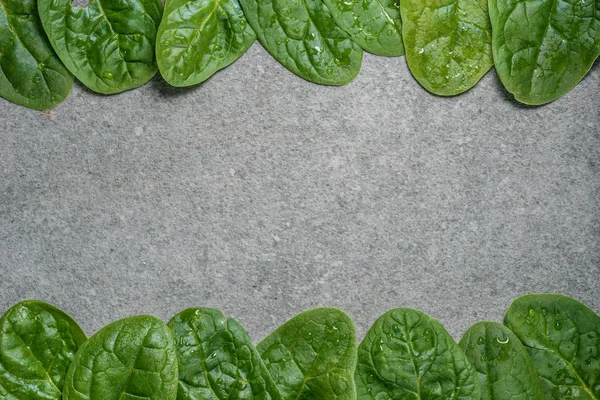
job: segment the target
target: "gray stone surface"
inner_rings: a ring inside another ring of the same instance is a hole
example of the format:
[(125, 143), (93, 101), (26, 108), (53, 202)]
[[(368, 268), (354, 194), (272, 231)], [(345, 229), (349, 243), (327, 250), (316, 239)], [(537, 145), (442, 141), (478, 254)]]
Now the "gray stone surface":
[(566, 97), (546, 106), (534, 108), (519, 105), (505, 92), (493, 70), (469, 93), (448, 99), (430, 95), (413, 80), (403, 58), (365, 57), (363, 71), (353, 83), (343, 87), (324, 87), (306, 82), (281, 67), (257, 44), (239, 61), (203, 85), (187, 89), (172, 89), (159, 79), (140, 89), (109, 97), (94, 95), (77, 85), (68, 100), (48, 115), (0, 101), (0, 310), (25, 298), (38, 298), (55, 304), (72, 314), (89, 334), (118, 318), (147, 312), (166, 319), (183, 308), (200, 305), (219, 308), (240, 320), (257, 341), (296, 313), (315, 306), (337, 306), (353, 316), (361, 338), (378, 315), (393, 307), (416, 307), (434, 315), (458, 339), (471, 323), (484, 319), (500, 321), (512, 298), (530, 292), (557, 292), (573, 296), (600, 313), (600, 65), (596, 64), (584, 81)]

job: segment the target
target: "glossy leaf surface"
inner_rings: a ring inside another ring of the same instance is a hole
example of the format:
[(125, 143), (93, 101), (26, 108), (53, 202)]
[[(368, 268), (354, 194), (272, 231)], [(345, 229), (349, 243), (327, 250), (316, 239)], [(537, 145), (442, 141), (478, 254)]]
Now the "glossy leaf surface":
[(491, 27), (487, 10), (487, 0), (402, 0), (401, 9), (403, 36), (407, 62), (412, 74), (420, 84), (430, 92), (440, 95), (455, 95), (472, 88), (493, 65), (491, 46)]
[(600, 399), (600, 317), (584, 305), (566, 296), (550, 294), (524, 295), (512, 303), (505, 316), (505, 325), (514, 332), (524, 345), (529, 353), (539, 374), (546, 399), (561, 399), (594, 400)]
[(85, 342), (86, 336), (74, 320), (62, 311), (48, 304), (38, 301), (25, 301), (15, 305), (4, 314), (0, 320), (0, 399), (14, 400), (18, 399), (37, 400), (59, 400), (68, 369), (78, 348)]
[(93, 0), (84, 8), (72, 6), (70, 0), (39, 0), (38, 9), (43, 26), (54, 49), (67, 68), (88, 88), (99, 93), (110, 94), (117, 93), (144, 85), (154, 76), (157, 70), (154, 50), (156, 35), (163, 11), (162, 0)]
[(490, 0), (490, 16), (493, 34), (493, 51), (496, 71), (505, 87), (520, 102), (533, 105), (543, 104), (555, 100), (569, 91), (585, 76), (600, 53), (600, 0), (531, 0)]
[(418, 310), (399, 308), (386, 312), (375, 322), (360, 345), (358, 351), (358, 362), (356, 376), (358, 399), (396, 399), (419, 400), (448, 399), (479, 400), (481, 396), (479, 378), (475, 369), (453, 339), (438, 321)]
[(179, 381), (178, 400), (189, 400), (262, 399), (281, 399), (280, 395), (260, 356), (248, 334), (238, 322), (230, 318), (225, 318), (220, 311), (208, 308), (191, 308), (183, 311), (175, 316), (168, 324), (173, 333), (177, 349), (179, 364)]
[(68, 372), (62, 397), (66, 400), (175, 400), (177, 392), (178, 372), (176, 351), (171, 332), (165, 323), (154, 317), (148, 316), (138, 316), (117, 321), (103, 328), (86, 342), (77, 353)]
[(0, 96), (12, 102), (29, 108), (41, 110), (50, 109), (65, 99), (70, 92), (73, 82), (73, 77), (54, 52), (44, 32), (38, 14), (36, 0), (0, 0)]
[(404, 54), (404, 48), (402, 40), (401, 21), (400, 15), (399, 0), (323, 0), (327, 6), (337, 24), (350, 34), (355, 41), (366, 51), (375, 54), (385, 56), (399, 56)]
[(336, 23), (322, 0), (240, 0), (241, 5), (248, 20), (263, 46), (281, 63), (287, 68), (303, 78), (317, 83), (331, 85), (343, 85), (353, 80), (359, 72), (362, 61), (362, 50)]
[(328, 308), (317, 308), (299, 314), (292, 318), (261, 342), (257, 348), (274, 380), (278, 386), (284, 399), (341, 400), (355, 400), (354, 374), (356, 363), (356, 336), (353, 322), (347, 315), (338, 309)]
[(506, 327), (498, 323), (485, 321), (473, 325), (464, 335), (459, 344), (461, 348), (478, 371), (482, 388), (482, 400), (544, 400), (539, 376), (527, 351), (516, 336)]
[(249, 48), (256, 38), (255, 34), (248, 24), (237, 0), (167, 0), (165, 7), (165, 13), (158, 31), (157, 44), (157, 60), (160, 72), (165, 80), (173, 86), (187, 86), (197, 84), (206, 80), (216, 72), (234, 62)]

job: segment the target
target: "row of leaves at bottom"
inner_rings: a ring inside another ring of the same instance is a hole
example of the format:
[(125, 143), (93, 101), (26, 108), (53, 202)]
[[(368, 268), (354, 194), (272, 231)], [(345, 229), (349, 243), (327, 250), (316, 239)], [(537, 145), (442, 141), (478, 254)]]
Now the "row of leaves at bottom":
[(0, 399), (47, 400), (55, 399), (80, 400), (318, 399), (519, 399), (600, 399), (600, 317), (581, 303), (563, 295), (537, 294), (517, 298), (508, 309), (503, 325), (495, 322), (479, 322), (468, 330), (458, 344), (437, 320), (418, 310), (403, 308), (393, 309), (377, 319), (361, 344), (357, 347), (354, 323), (344, 312), (333, 308), (316, 308), (297, 315), (255, 346), (246, 331), (237, 321), (211, 308), (190, 308), (176, 315), (167, 324), (152, 316), (138, 316), (119, 320), (105, 327), (89, 339), (71, 317), (51, 305), (38, 301), (24, 301), (10, 308), (0, 319)]

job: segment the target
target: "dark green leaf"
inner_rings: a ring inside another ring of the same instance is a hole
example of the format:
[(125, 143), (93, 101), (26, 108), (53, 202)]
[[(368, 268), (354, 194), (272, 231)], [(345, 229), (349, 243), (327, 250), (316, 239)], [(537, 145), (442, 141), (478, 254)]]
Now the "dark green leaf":
[(600, 399), (600, 317), (584, 305), (566, 296), (550, 294), (524, 295), (512, 303), (506, 314), (504, 324), (512, 330), (525, 346), (531, 357), (542, 382), (542, 386), (546, 399), (558, 399), (594, 400)]
[(61, 62), (54, 52), (43, 30), (37, 11), (37, 2), (33, 0), (0, 0), (0, 96), (12, 102), (29, 108), (41, 110), (49, 109), (61, 102), (68, 96), (73, 84), (73, 77)]
[(287, 68), (303, 78), (317, 83), (331, 85), (343, 85), (353, 80), (359, 72), (362, 61), (362, 50), (335, 22), (322, 0), (241, 0), (240, 2), (247, 18), (263, 46), (281, 63)]
[(356, 42), (365, 50), (371, 53), (384, 56), (399, 56), (404, 54), (404, 47), (402, 41), (402, 36), (399, 0), (323, 0), (329, 9), (337, 24), (349, 33)]
[(529, 354), (516, 336), (506, 327), (498, 323), (485, 321), (473, 325), (464, 335), (459, 344), (462, 349), (479, 373), (482, 390), (482, 400), (544, 400), (544, 395), (541, 388), (540, 380)]
[(71, 0), (39, 0), (38, 9), (43, 26), (54, 49), (67, 68), (86, 86), (93, 91), (106, 94), (117, 93), (144, 85), (154, 76), (157, 70), (154, 51), (156, 34), (163, 11), (162, 0), (93, 0), (84, 8), (71, 6)]
[(178, 371), (176, 351), (172, 335), (166, 324), (153, 316), (139, 316), (120, 320), (105, 327), (83, 344), (74, 359), (68, 372), (62, 398), (70, 400), (175, 400), (177, 393)]
[(356, 380), (358, 399), (402, 399), (421, 400), (446, 399), (479, 400), (481, 396), (480, 385), (476, 370), (456, 343), (439, 322), (421, 311), (410, 309), (398, 308), (383, 314), (374, 324), (359, 347)]
[(179, 381), (178, 400), (270, 399), (279, 400), (281, 396), (252, 341), (242, 326), (233, 319), (224, 317), (220, 311), (208, 308), (192, 308), (177, 314), (168, 324), (173, 333), (177, 349), (179, 364)]
[(317, 308), (299, 314), (287, 322), (262, 341), (257, 347), (284, 399), (339, 400), (355, 400), (354, 374), (356, 363), (356, 340), (354, 324), (350, 318), (340, 310), (331, 308)]
[(187, 86), (197, 84), (206, 80), (216, 72), (234, 62), (245, 52), (256, 39), (256, 35), (248, 24), (237, 0), (166, 0), (165, 13), (158, 31), (157, 44), (157, 59), (159, 68), (164, 79), (173, 86)]
[(402, 0), (401, 9), (403, 28), (403, 36), (408, 66), (416, 79), (422, 86), (434, 94), (443, 95), (455, 95), (472, 88), (491, 67), (493, 63), (491, 47), (491, 28), (487, 8), (487, 0), (467, 0), (459, 2), (458, 0)]
[(493, 51), (496, 70), (506, 89), (514, 95), (517, 100), (523, 103), (535, 105), (553, 101), (568, 92), (585, 76), (600, 53), (600, 0), (574, 0), (570, 1), (548, 0), (489, 0), (493, 38)]
[(48, 304), (38, 301), (25, 301), (15, 305), (4, 314), (0, 320), (0, 399), (13, 400), (59, 400), (67, 372), (77, 350), (86, 341), (86, 336), (74, 320), (62, 311)]

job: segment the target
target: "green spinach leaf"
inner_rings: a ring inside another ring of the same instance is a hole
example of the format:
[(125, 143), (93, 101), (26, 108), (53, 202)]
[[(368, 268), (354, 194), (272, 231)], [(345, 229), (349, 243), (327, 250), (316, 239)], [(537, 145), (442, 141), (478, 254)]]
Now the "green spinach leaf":
[(362, 50), (335, 22), (322, 0), (240, 0), (241, 5), (248, 20), (263, 46), (281, 63), (287, 68), (304, 79), (322, 84), (333, 85), (341, 85), (351, 82), (359, 73), (362, 60)]
[(241, 325), (233, 319), (224, 317), (220, 311), (208, 308), (192, 308), (183, 311), (175, 316), (168, 324), (173, 333), (177, 349), (179, 364), (179, 381), (178, 400), (269, 399), (281, 399), (280, 394), (265, 366), (250, 337)]
[(600, 317), (584, 305), (566, 296), (550, 294), (535, 294), (520, 297), (511, 304), (505, 316), (504, 324), (512, 330), (525, 346), (531, 357), (541, 380), (546, 399), (562, 399), (595, 400), (600, 399)]
[(514, 333), (500, 323), (483, 321), (475, 324), (465, 333), (459, 344), (462, 349), (479, 373), (482, 390), (482, 400), (544, 400), (544, 395), (541, 387), (540, 380), (529, 354)]
[(354, 325), (351, 319), (340, 310), (331, 308), (318, 308), (298, 314), (262, 341), (257, 347), (271, 375), (278, 386), (284, 399), (339, 400), (355, 400), (354, 374), (356, 363), (356, 337)]
[(75, 356), (67, 375), (63, 395), (64, 400), (132, 400), (136, 399), (157, 400), (175, 400), (177, 393), (178, 371), (176, 350), (171, 332), (165, 323), (152, 316), (138, 316), (119, 320), (105, 327), (84, 343)]
[(600, 53), (600, 0), (583, 0), (571, 1), (549, 0), (489, 0), (495, 68), (505, 88), (514, 95), (516, 100), (526, 104), (537, 105), (553, 101), (571, 90), (585, 76)]
[(157, 70), (154, 51), (156, 35), (163, 11), (162, 0), (93, 0), (84, 8), (71, 6), (71, 0), (38, 0), (39, 13), (43, 26), (54, 49), (67, 68), (88, 88), (99, 93), (108, 94), (117, 93), (144, 85), (154, 76)]
[(203, 82), (219, 70), (224, 68), (239, 58), (251, 45), (256, 40), (256, 35), (248, 24), (237, 0), (167, 0), (165, 7), (165, 13), (158, 31), (157, 42), (157, 60), (159, 69), (164, 79), (173, 86), (188, 86)]
[(476, 370), (449, 334), (438, 321), (418, 310), (399, 308), (384, 313), (374, 324), (359, 347), (356, 380), (358, 399), (362, 400), (386, 398), (419, 400), (448, 399), (481, 399), (481, 389)]
[(29, 108), (41, 110), (50, 109), (64, 100), (70, 92), (73, 82), (73, 77), (61, 62), (54, 52), (43, 30), (38, 14), (36, 0), (0, 0), (0, 96), (12, 102)]
[(402, 28), (400, 14), (399, 0), (323, 0), (330, 11), (336, 23), (352, 36), (352, 37), (364, 50), (374, 54), (385, 56), (400, 56), (404, 54), (404, 48), (402, 40)]
[(491, 47), (491, 28), (487, 8), (487, 0), (402, 0), (401, 9), (403, 35), (407, 62), (412, 74), (421, 85), (432, 93), (445, 96), (458, 94), (472, 88), (491, 67), (493, 63)]
[(0, 399), (14, 400), (18, 399), (37, 400), (59, 400), (68, 369), (77, 350), (86, 341), (86, 336), (74, 320), (59, 309), (40, 301), (25, 301), (15, 305), (4, 314), (0, 320)]

